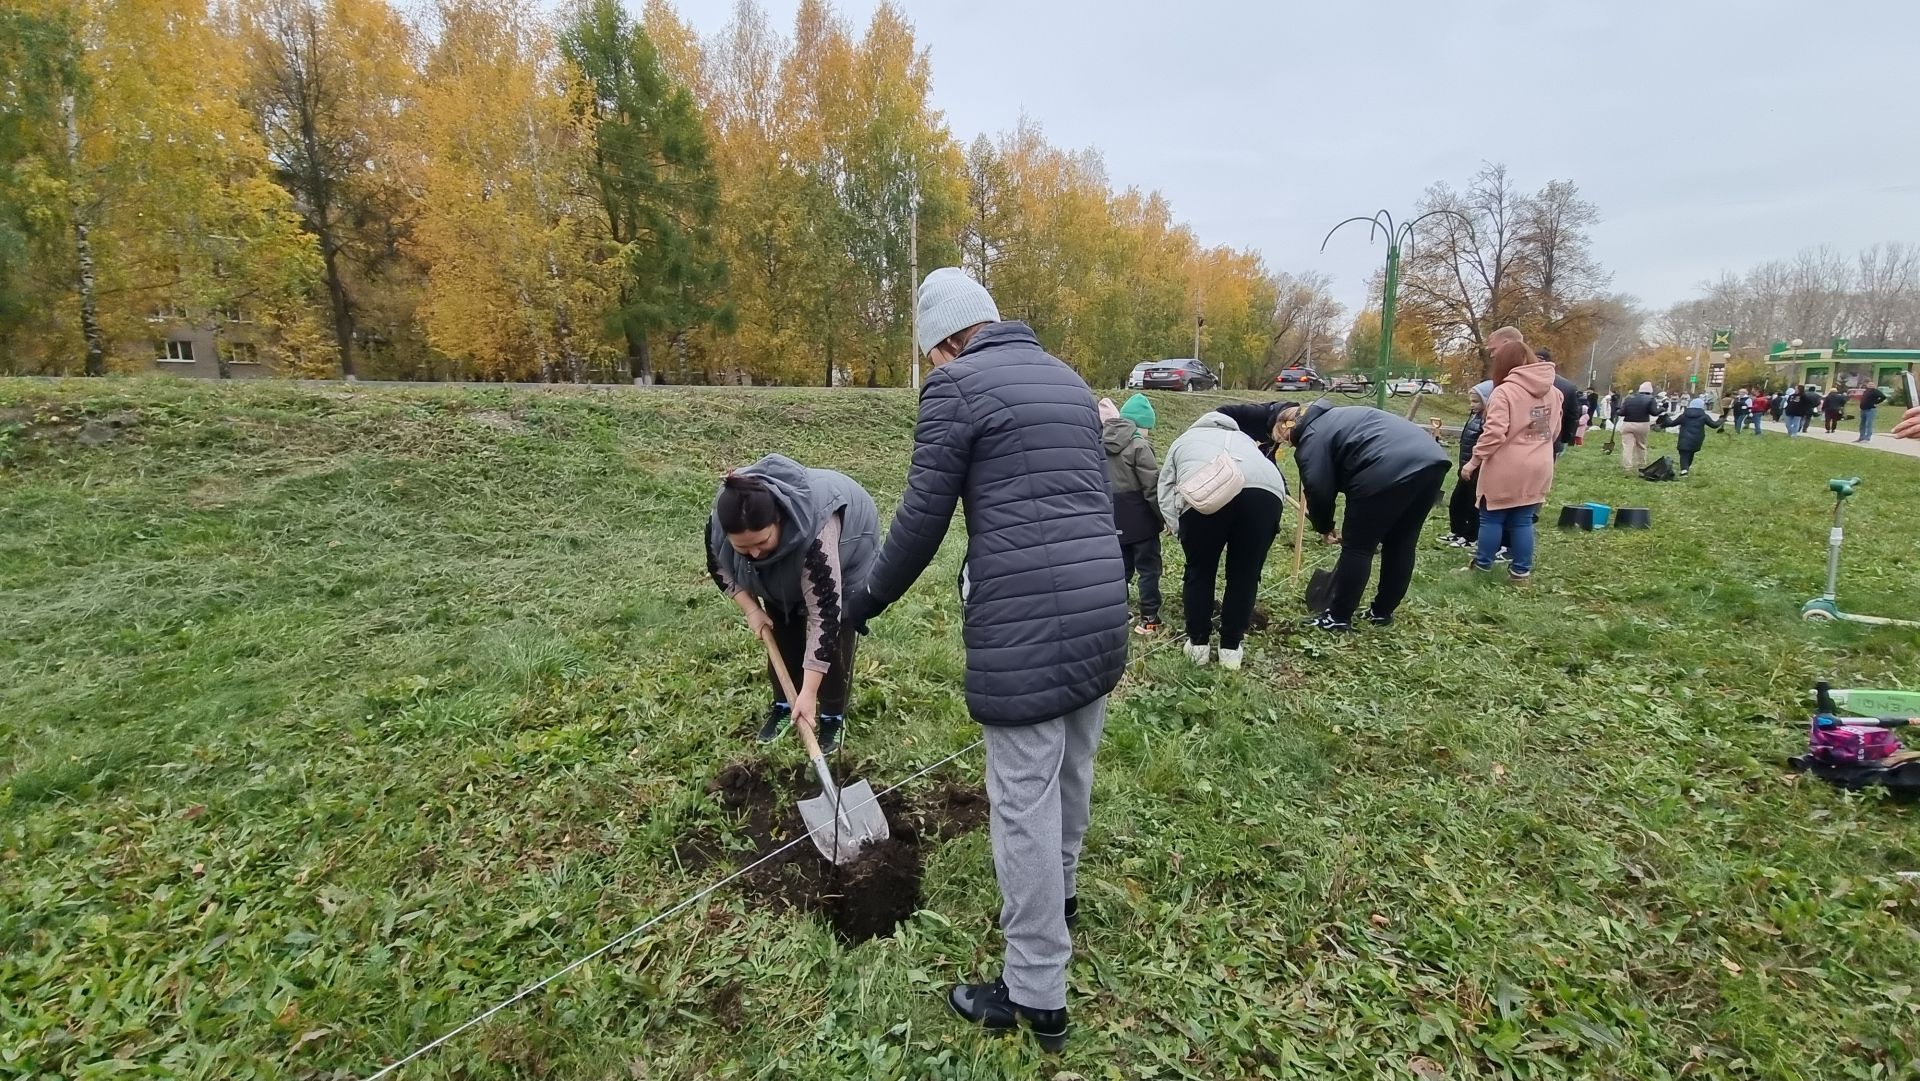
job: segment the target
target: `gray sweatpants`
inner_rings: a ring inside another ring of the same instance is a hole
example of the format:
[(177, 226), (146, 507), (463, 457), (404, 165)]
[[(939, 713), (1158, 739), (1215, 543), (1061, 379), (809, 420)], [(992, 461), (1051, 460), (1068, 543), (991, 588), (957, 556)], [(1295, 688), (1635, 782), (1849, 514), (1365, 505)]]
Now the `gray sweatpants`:
[(1103, 730), (1107, 700), (1105, 696), (1060, 718), (1025, 726), (985, 726), (988, 793), (991, 805), (991, 838), (995, 868), (1002, 896), (1001, 925), (1005, 942), (1004, 977), (1013, 1002), (1035, 1009), (1057, 1009), (1066, 1006), (1066, 974), (1073, 948), (1064, 916), (1065, 898), (1076, 894), (1076, 870), (1089, 817), (1095, 753)]

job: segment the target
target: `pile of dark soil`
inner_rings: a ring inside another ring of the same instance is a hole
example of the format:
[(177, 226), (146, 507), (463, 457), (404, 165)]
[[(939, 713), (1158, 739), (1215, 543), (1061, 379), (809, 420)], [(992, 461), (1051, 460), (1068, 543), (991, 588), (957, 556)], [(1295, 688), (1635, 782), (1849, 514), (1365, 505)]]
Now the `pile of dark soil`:
[[(890, 838), (868, 846), (855, 861), (840, 867), (825, 859), (805, 836), (797, 801), (818, 794), (818, 783), (809, 764), (774, 768), (760, 762), (742, 761), (727, 766), (709, 783), (708, 792), (734, 820), (730, 829), (702, 831), (681, 843), (677, 855), (690, 870), (708, 866), (728, 850), (729, 838), (744, 838), (750, 847), (730, 857), (735, 866), (749, 866), (797, 838), (803, 839), (749, 872), (738, 881), (750, 898), (780, 911), (797, 909), (821, 915), (842, 941), (851, 945), (890, 934), (919, 908), (924, 846), (958, 836), (987, 823), (989, 804), (980, 790), (936, 779), (923, 779), (910, 797), (904, 790), (880, 796), (879, 803), (889, 822)], [(874, 776), (870, 763), (838, 766), (835, 774), (842, 779)]]

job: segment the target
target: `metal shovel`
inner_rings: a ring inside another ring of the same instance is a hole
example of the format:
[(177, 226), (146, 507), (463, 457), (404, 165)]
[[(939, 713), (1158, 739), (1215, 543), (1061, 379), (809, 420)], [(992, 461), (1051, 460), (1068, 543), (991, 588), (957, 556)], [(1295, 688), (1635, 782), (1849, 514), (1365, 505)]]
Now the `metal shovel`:
[[(841, 866), (853, 862), (868, 843), (889, 839), (891, 830), (869, 784), (862, 778), (842, 787), (835, 784), (812, 729), (796, 720), (794, 724), (823, 788), (823, 795), (801, 800), (798, 805), (802, 818), (817, 849), (829, 860)], [(763, 633), (762, 638), (772, 666), (789, 703), (798, 702), (795, 686), (777, 644)]]

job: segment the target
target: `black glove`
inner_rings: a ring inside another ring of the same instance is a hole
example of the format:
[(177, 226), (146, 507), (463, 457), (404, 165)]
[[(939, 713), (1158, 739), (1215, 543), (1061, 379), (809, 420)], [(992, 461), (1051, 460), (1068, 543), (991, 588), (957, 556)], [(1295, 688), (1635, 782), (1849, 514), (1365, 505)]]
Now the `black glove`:
[(851, 593), (847, 596), (845, 617), (848, 625), (852, 627), (857, 634), (865, 636), (870, 634), (869, 621), (875, 613), (871, 593), (863, 586), (856, 592)]

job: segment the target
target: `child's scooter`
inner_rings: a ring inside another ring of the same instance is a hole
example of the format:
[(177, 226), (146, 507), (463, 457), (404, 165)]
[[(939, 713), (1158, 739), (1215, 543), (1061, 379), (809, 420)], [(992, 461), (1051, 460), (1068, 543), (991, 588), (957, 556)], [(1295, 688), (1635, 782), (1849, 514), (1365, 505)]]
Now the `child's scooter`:
[(1815, 713), (1808, 728), (1808, 753), (1788, 759), (1788, 765), (1846, 789), (1884, 788), (1897, 798), (1910, 799), (1920, 794), (1920, 750), (1905, 750), (1893, 730), (1920, 725), (1920, 692), (1832, 688), (1822, 680), (1815, 687)]
[(1916, 621), (1844, 612), (1838, 609), (1836, 591), (1843, 532), (1842, 528), (1845, 500), (1854, 494), (1862, 482), (1859, 477), (1831, 479), (1828, 483), (1830, 491), (1836, 495), (1835, 511), (1829, 537), (1829, 555), (1826, 588), (1821, 597), (1806, 602), (1802, 608), (1802, 619), (1810, 621), (1829, 621), (1838, 620), (1888, 626), (1920, 627), (1920, 621)]

